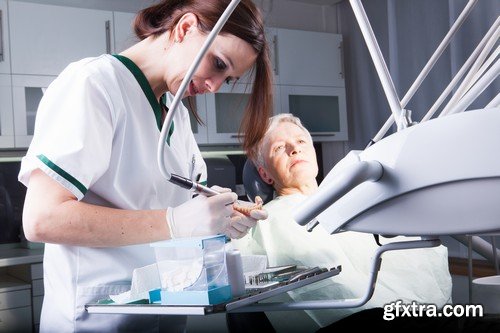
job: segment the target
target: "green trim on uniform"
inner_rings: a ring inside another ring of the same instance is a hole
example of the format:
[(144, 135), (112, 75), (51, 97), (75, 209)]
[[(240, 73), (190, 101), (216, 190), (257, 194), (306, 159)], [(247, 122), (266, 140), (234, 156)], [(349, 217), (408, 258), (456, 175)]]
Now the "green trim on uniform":
[(207, 181), (206, 180), (204, 181), (199, 182), (199, 184), (206, 186), (207, 186)]
[[(147, 98), (153, 110), (157, 125), (158, 129), (161, 131), (163, 125), (162, 118), (162, 108), (153, 91), (147, 79), (143, 73), (137, 65), (133, 61), (126, 57), (118, 54), (113, 54), (113, 56), (121, 62), (134, 76), (138, 82)], [(171, 127), (167, 136), (166, 142), (170, 147), (170, 139), (174, 131), (174, 121), (172, 121)], [(166, 104), (166, 93), (161, 98), (165, 106)], [(168, 108), (166, 110), (168, 113)]]
[(114, 57), (124, 64), (127, 69), (132, 73), (138, 82), (147, 98), (153, 110), (157, 125), (159, 130), (161, 131), (162, 125), (161, 117), (162, 115), (162, 109), (147, 79), (143, 73), (137, 65), (133, 61), (126, 57), (118, 54), (113, 54)]
[(72, 184), (84, 195), (85, 195), (88, 190), (86, 187), (75, 178), (58, 166), (50, 160), (45, 156), (46, 155), (41, 154), (37, 156), (37, 158), (59, 175)]
[[(172, 120), (171, 126), (167, 135), (166, 143), (170, 146), (170, 139), (174, 131), (174, 121)], [(167, 114), (169, 110), (169, 109), (166, 105), (166, 94), (164, 94), (161, 98), (162, 102), (166, 109)]]
[(168, 134), (167, 137), (166, 141), (169, 146), (170, 146), (170, 139), (174, 131), (174, 123), (173, 120)]

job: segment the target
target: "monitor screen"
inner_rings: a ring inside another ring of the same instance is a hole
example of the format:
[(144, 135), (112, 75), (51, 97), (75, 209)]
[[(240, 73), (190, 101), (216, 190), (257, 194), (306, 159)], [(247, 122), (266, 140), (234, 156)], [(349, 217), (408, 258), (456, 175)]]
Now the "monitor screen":
[(26, 191), (26, 187), (18, 181), (18, 175), (20, 168), (20, 161), (0, 161), (0, 243), (11, 243), (20, 242), (20, 238), (22, 222), (22, 213)]

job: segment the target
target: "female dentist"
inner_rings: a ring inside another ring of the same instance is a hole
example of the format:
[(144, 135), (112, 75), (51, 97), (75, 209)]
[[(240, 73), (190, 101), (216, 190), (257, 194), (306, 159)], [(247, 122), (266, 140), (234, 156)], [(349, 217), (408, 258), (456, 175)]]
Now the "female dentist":
[[(23, 226), (27, 239), (45, 243), (44, 266), (45, 295), (40, 326), (40, 332), (58, 332), (159, 331), (159, 316), (87, 314), (84, 305), (129, 290), (132, 269), (156, 262), (149, 243), (166, 239), (224, 233), (233, 238), (240, 238), (260, 219), (266, 218), (266, 211), (258, 211), (251, 217), (246, 217), (231, 209), (237, 194), (219, 188), (220, 194), (210, 197), (199, 195), (193, 199), (190, 192), (168, 182), (161, 173), (157, 164), (157, 147), (163, 119), (169, 106), (187, 71), (210, 31), (228, 5), (229, 0), (164, 0), (138, 13), (133, 27), (141, 41), (119, 55), (106, 55), (84, 59), (69, 65), (48, 88), (39, 106), (33, 140), (22, 162), (19, 179), (27, 188), (23, 217)], [(262, 136), (271, 113), (272, 97), (271, 71), (262, 17), (251, 0), (242, 0), (212, 44), (190, 82), (185, 97), (217, 91), (224, 82), (232, 82), (251, 69), (255, 72), (255, 81), (241, 127), (245, 135), (244, 148), (254, 145)], [(184, 177), (206, 179), (206, 167), (192, 133), (187, 109), (183, 107), (175, 114), (167, 139), (166, 160), (171, 170)], [(169, 332), (185, 331), (186, 316), (170, 316), (161, 318)]]

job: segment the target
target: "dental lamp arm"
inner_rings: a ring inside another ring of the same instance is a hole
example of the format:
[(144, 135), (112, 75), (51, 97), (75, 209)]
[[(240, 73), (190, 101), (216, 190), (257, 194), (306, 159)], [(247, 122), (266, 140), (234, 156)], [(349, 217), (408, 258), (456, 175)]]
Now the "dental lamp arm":
[(337, 175), (331, 182), (319, 188), (318, 192), (311, 196), (302, 204), (298, 208), (294, 214), (295, 221), (300, 225), (305, 225), (316, 217), (337, 200), (358, 185), (366, 181), (376, 181), (380, 179), (383, 173), (383, 168), (379, 161), (361, 161), (350, 166), (342, 172)]
[(477, 59), (479, 55), (482, 51), (497, 29), (500, 23), (500, 17), (495, 22), (490, 28), (473, 52), (455, 75), (452, 80), (422, 119), (421, 122), (427, 121), (432, 118), (432, 117), (448, 96), (458, 84), (467, 71), (473, 64)]
[[(469, 0), (467, 4), (442, 41), (411, 86), (401, 101), (401, 107), (405, 108), (418, 89), (442, 54), (450, 43), (451, 40), (474, 7), (478, 0)], [(394, 118), (392, 114), (390, 116), (379, 131), (372, 140), (373, 142), (377, 142), (382, 139), (391, 127), (394, 122)]]

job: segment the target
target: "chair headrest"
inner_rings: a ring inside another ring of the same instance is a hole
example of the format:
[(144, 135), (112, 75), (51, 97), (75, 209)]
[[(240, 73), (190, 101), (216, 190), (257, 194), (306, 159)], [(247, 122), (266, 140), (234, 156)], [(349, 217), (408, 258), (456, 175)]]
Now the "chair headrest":
[(244, 165), (242, 177), (245, 190), (249, 199), (254, 203), (256, 195), (260, 196), (264, 203), (266, 203), (272, 200), (274, 196), (274, 188), (270, 185), (264, 182), (260, 176), (255, 166), (251, 160), (247, 159)]

